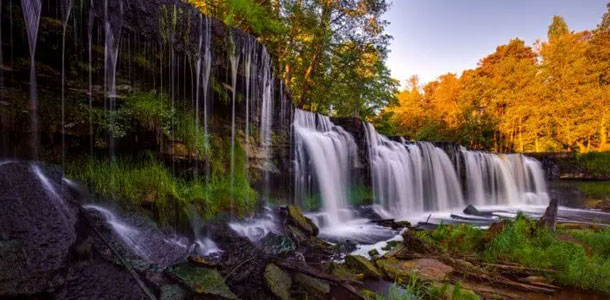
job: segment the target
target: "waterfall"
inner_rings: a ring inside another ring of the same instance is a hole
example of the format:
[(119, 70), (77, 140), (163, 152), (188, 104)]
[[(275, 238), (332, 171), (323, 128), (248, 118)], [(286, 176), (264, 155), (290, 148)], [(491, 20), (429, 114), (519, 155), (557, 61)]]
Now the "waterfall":
[(62, 16), (63, 20), (62, 25), (62, 52), (61, 75), (62, 79), (61, 80), (61, 120), (62, 128), (61, 132), (62, 154), (62, 165), (65, 165), (65, 50), (66, 46), (65, 43), (65, 39), (66, 31), (72, 7), (72, 0), (65, 0), (61, 2)]
[[(119, 18), (119, 23), (114, 23), (108, 11), (108, 0), (105, 0), (105, 18), (104, 22), (105, 36), (105, 51), (104, 60), (105, 64), (104, 71), (105, 75), (104, 79), (106, 96), (109, 100), (109, 104), (107, 107), (111, 130), (109, 137), (109, 146), (111, 158), (114, 158), (114, 139), (113, 135), (115, 123), (114, 122), (114, 115), (116, 96), (116, 75), (119, 49), (122, 25), (121, 26), (122, 2), (119, 1), (120, 6), (118, 14)], [(116, 28), (116, 32), (112, 29)]]
[(356, 154), (357, 147), (352, 136), (340, 127), (333, 124), (328, 117), (296, 109), (293, 124), (294, 135), (295, 201), (302, 204), (306, 197), (313, 194), (313, 184), (321, 195), (323, 211), (327, 216), (328, 225), (335, 225), (349, 218), (340, 212), (348, 206), (348, 191), (350, 180), (352, 161)]
[(505, 155), (462, 149), (461, 153), (464, 157), (466, 184), (466, 197), (469, 203), (480, 205), (516, 205), (523, 204), (544, 205), (549, 201), (544, 175), (540, 162), (532, 158), (526, 157), (520, 154), (505, 154)]
[(21, 3), (25, 21), (29, 47), (30, 57), (30, 100), (31, 116), (32, 146), (32, 155), (34, 159), (37, 159), (38, 153), (38, 107), (37, 94), (35, 60), (36, 45), (38, 33), (42, 5), (40, 0), (21, 0)]
[[(241, 51), (236, 49), (237, 47), (236, 43), (232, 40), (233, 47), (233, 51), (229, 57), (231, 65), (232, 83), (232, 101), (231, 134), (231, 147), (230, 162), (230, 166), (231, 188), (235, 187), (234, 186), (235, 152), (235, 117), (236, 104), (237, 84), (237, 75)], [(231, 199), (231, 212), (233, 209), (233, 199)]]
[(268, 203), (270, 185), (269, 171), (273, 168), (271, 159), (272, 153), (271, 154), (272, 134), (273, 112), (274, 89), (273, 62), (271, 56), (263, 46), (261, 58), (262, 93), (261, 123), (260, 121), (260, 137), (262, 149), (262, 153), (265, 160), (264, 165), (264, 181), (263, 194), (264, 198)]
[(371, 124), (365, 124), (372, 185), (376, 203), (383, 207), (381, 214), (385, 216), (401, 218), (426, 211), (437, 211), (460, 207), (464, 204), (461, 188), (456, 172), (448, 155), (441, 149), (427, 142), (408, 143), (404, 141), (393, 141), (377, 133)]
[(83, 208), (90, 210), (92, 209), (99, 212), (103, 216), (107, 223), (111, 226), (113, 230), (118, 236), (124, 244), (127, 247), (136, 255), (148, 261), (149, 253), (141, 245), (144, 241), (147, 238), (143, 235), (136, 229), (128, 225), (123, 222), (113, 213), (109, 210), (103, 207), (96, 205), (90, 204), (88, 205), (84, 205)]
[(34, 173), (40, 182), (46, 194), (48, 199), (56, 209), (59, 215), (65, 224), (70, 224), (72, 219), (70, 209), (64, 199), (60, 196), (55, 187), (51, 181), (42, 171), (39, 166), (35, 164), (31, 164), (30, 168), (32, 173)]
[(88, 40), (88, 62), (89, 66), (88, 71), (88, 86), (89, 114), (89, 141), (90, 155), (93, 155), (94, 142), (93, 131), (93, 118), (92, 107), (93, 95), (92, 84), (93, 80), (92, 75), (92, 53), (93, 25), (94, 21), (93, 0), (90, 0), (89, 15), (88, 26), (87, 30)]
[(246, 100), (245, 119), (245, 144), (246, 156), (248, 156), (249, 146), (249, 135), (250, 127), (249, 129), (250, 115), (250, 90), (252, 77), (252, 59), (255, 54), (256, 46), (255, 39), (252, 37), (247, 40), (245, 52), (244, 70), (245, 74), (245, 90), (246, 94), (245, 96)]

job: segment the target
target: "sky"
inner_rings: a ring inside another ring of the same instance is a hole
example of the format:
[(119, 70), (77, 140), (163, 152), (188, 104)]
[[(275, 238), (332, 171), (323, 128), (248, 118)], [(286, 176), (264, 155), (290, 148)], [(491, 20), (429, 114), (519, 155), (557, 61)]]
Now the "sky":
[(607, 0), (392, 0), (393, 4), (384, 17), (391, 22), (386, 31), (395, 38), (391, 42), (388, 64), (394, 78), (399, 79), (404, 87), (406, 79), (413, 75), (418, 75), (422, 84), (435, 80), (438, 76), (451, 72), (460, 75), (463, 70), (475, 68), (479, 60), (495, 51), (497, 46), (508, 43), (510, 39), (517, 38), (525, 41), (526, 45), (532, 46), (536, 40), (546, 40), (547, 29), (554, 15), (563, 16), (570, 29), (576, 31), (595, 28), (600, 23), (602, 14), (606, 11)]

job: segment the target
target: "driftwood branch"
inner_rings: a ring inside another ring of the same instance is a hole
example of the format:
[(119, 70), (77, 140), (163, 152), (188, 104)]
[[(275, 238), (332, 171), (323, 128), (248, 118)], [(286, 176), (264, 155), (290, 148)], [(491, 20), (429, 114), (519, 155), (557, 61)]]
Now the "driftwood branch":
[(348, 291), (358, 298), (363, 300), (365, 299), (354, 287), (349, 284), (349, 281), (344, 280), (338, 277), (323, 272), (311, 267), (304, 265), (297, 264), (281, 260), (273, 262), (277, 265), (283, 268), (289, 269), (293, 271), (299, 272), (310, 276), (329, 281), (335, 284), (340, 286)]

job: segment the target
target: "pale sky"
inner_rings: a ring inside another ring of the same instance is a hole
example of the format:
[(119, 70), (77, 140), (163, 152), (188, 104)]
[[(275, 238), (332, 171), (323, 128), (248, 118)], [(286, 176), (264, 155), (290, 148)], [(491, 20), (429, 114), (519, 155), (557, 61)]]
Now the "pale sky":
[(419, 75), (421, 84), (431, 81), (441, 75), (450, 72), (460, 75), (463, 70), (475, 68), (479, 60), (493, 52), (498, 45), (505, 44), (512, 38), (519, 38), (525, 41), (526, 45), (532, 46), (537, 39), (544, 40), (553, 16), (558, 15), (564, 17), (570, 29), (577, 31), (594, 28), (600, 23), (602, 14), (606, 11), (607, 0), (393, 0), (393, 4), (385, 18), (392, 23), (386, 29), (394, 38), (391, 42), (388, 64), (394, 78), (399, 79), (402, 85), (413, 74)]

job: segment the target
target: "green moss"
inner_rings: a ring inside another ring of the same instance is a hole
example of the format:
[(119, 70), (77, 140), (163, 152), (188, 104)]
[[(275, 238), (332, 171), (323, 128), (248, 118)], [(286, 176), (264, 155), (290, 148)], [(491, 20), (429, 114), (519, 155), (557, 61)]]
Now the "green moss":
[(81, 180), (87, 184), (89, 188), (102, 197), (112, 199), (128, 207), (135, 208), (140, 207), (148, 203), (153, 204), (157, 216), (162, 223), (167, 224), (173, 215), (175, 202), (184, 205), (188, 204), (197, 209), (201, 216), (205, 218), (211, 218), (223, 212), (228, 212), (232, 210), (235, 214), (243, 216), (252, 211), (256, 201), (256, 193), (250, 186), (244, 172), (238, 173), (233, 181), (226, 175), (213, 175), (208, 182), (198, 179), (188, 181), (174, 176), (163, 164), (152, 157), (137, 159), (129, 157), (119, 157), (113, 162), (106, 159), (76, 159), (69, 164), (67, 171), (70, 177)]
[(190, 289), (197, 294), (202, 295), (216, 299), (239, 299), (229, 288), (225, 283), (223, 278), (217, 270), (193, 266), (187, 263), (176, 265), (169, 268), (168, 271), (172, 276), (185, 284)]

